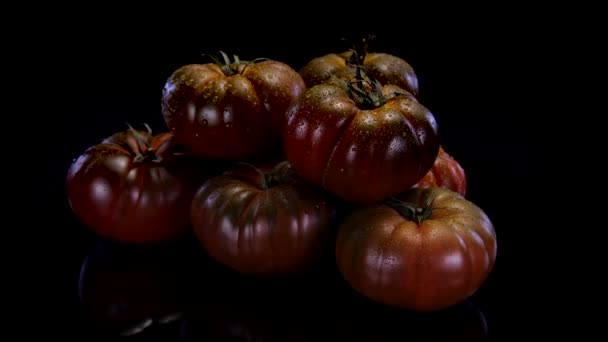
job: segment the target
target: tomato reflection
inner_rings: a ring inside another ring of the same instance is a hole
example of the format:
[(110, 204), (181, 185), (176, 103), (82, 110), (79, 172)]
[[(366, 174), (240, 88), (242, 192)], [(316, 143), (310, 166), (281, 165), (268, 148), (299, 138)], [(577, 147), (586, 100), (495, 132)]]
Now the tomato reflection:
[(429, 313), (417, 313), (393, 309), (376, 304), (349, 290), (330, 268), (298, 278), (284, 279), (256, 279), (227, 273), (213, 281), (206, 277), (200, 279), (202, 285), (190, 284), (196, 293), (189, 298), (189, 306), (183, 320), (181, 331), (183, 341), (367, 341), (373, 342), (414, 340), (433, 341), (486, 341), (488, 330), (484, 314), (474, 302), (467, 301), (442, 311)]
[[(307, 304), (311, 296), (305, 294), (305, 288), (310, 288), (312, 284), (304, 284), (295, 287), (295, 281), (288, 281), (276, 279), (270, 280), (258, 280), (233, 276), (223, 278), (228, 282), (218, 282), (205, 289), (192, 303), (191, 310), (186, 311), (181, 329), (181, 335), (182, 341), (192, 342), (199, 341), (323, 341), (330, 326), (325, 318), (318, 315), (318, 310)], [(323, 334), (317, 332), (322, 330)]]
[(101, 240), (92, 249), (83, 261), (79, 281), (79, 296), (83, 310), (90, 317), (92, 322), (101, 332), (124, 335), (133, 335), (153, 327), (177, 320), (181, 315), (181, 299), (179, 295), (180, 272), (184, 257), (181, 246), (182, 242), (169, 246), (146, 247), (122, 245)]
[(487, 341), (487, 327), (483, 312), (470, 300), (443, 311), (431, 313), (415, 313), (388, 308), (374, 303), (355, 293), (344, 283), (331, 263), (331, 255), (326, 256), (322, 268), (297, 276), (272, 278), (244, 276), (219, 265), (202, 252), (193, 239), (168, 246), (144, 247), (121, 245), (104, 241), (98, 243), (83, 261), (79, 286), (82, 307), (98, 328), (93, 334), (138, 335), (142, 340), (191, 341), (400, 341), (408, 340), (422, 341)]
[(351, 310), (336, 317), (335, 339), (342, 341), (380, 342), (385, 341), (467, 341), (472, 342), (488, 340), (488, 331), (485, 316), (478, 306), (470, 301), (466, 301), (444, 311), (429, 313), (415, 313), (383, 308)]

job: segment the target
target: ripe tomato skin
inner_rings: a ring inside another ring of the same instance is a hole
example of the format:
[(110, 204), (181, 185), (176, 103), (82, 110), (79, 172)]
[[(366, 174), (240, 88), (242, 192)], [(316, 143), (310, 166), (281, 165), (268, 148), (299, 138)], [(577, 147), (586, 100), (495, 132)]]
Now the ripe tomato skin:
[(145, 131), (128, 130), (116, 134), (89, 148), (72, 163), (68, 171), (66, 182), (66, 191), (71, 209), (80, 222), (99, 235), (110, 240), (136, 244), (155, 244), (177, 239), (189, 231), (188, 207), (197, 188), (206, 177), (200, 168), (189, 161), (172, 156), (171, 136), (168, 132), (155, 135)]
[[(383, 53), (368, 52), (362, 55), (362, 66), (363, 70), (383, 84), (394, 84), (411, 93), (414, 97), (418, 97), (419, 91), (419, 85), (417, 76), (411, 65), (403, 59), (394, 55)], [(344, 79), (351, 79), (355, 72), (355, 68), (348, 62), (352, 57), (353, 51), (348, 51), (338, 54), (332, 53), (312, 59), (301, 68), (299, 72), (308, 88), (315, 85), (323, 83), (333, 76)]]
[(254, 63), (244, 61), (222, 66), (213, 63), (185, 65), (174, 71), (166, 82), (162, 95), (161, 107), (166, 124), (179, 142), (190, 149), (193, 154), (211, 159), (234, 160), (248, 160), (266, 154), (273, 154), (282, 134), (285, 121), (285, 114), (289, 105), (304, 90), (305, 85), (300, 75), (288, 65), (279, 61), (266, 60)]
[(336, 259), (339, 270), (347, 282), (356, 290), (366, 296), (385, 305), (419, 311), (441, 310), (466, 299), (478, 289), (491, 271), (495, 262), (497, 246), (495, 230), (490, 220), (483, 210), (457, 193), (440, 187), (426, 188), (413, 188), (396, 197), (401, 201), (411, 203), (420, 208), (430, 208), (429, 215), (419, 223), (405, 216), (389, 205), (379, 204), (358, 209), (345, 218), (338, 229), (336, 248)]
[(432, 168), (427, 173), (415, 186), (422, 187), (426, 187), (439, 186), (456, 192), (465, 197), (467, 187), (465, 171), (458, 161), (450, 155), (440, 146), (439, 152)]
[[(287, 162), (280, 162), (270, 173), (247, 165), (237, 166), (221, 175), (210, 179), (203, 184), (194, 197), (191, 208), (191, 219), (195, 234), (205, 251), (218, 262), (239, 272), (247, 274), (277, 275), (301, 271), (313, 264), (329, 246), (333, 222), (335, 215), (331, 200), (326, 194), (294, 176)], [(272, 174), (276, 182), (267, 180), (268, 174)]]
[(343, 88), (330, 82), (308, 88), (287, 114), (286, 131), (284, 135), (284, 151), (295, 172), (311, 183), (321, 186), (333, 194), (349, 202), (364, 203), (377, 202), (404, 191), (416, 184), (431, 168), (437, 155), (439, 147), (438, 126), (432, 113), (404, 90), (394, 85), (382, 85), (382, 93), (389, 98), (383, 105), (372, 109), (365, 109), (352, 100)]

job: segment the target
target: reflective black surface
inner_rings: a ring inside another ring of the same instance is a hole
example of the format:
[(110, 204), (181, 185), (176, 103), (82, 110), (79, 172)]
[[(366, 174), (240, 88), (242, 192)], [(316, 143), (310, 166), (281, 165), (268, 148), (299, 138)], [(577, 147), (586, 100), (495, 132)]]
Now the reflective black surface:
[(195, 242), (189, 240), (161, 247), (145, 248), (121, 245), (101, 240), (95, 242), (82, 261), (78, 284), (78, 309), (89, 329), (80, 333), (82, 339), (104, 338), (109, 339), (129, 336), (157, 340), (160, 336), (169, 341), (392, 341), (400, 340), (486, 341), (488, 337), (488, 325), (485, 315), (475, 297), (440, 312), (428, 313), (417, 313), (380, 306), (351, 291), (330, 265), (329, 255), (312, 271), (297, 276), (269, 279), (242, 276), (217, 265), (198, 249)]

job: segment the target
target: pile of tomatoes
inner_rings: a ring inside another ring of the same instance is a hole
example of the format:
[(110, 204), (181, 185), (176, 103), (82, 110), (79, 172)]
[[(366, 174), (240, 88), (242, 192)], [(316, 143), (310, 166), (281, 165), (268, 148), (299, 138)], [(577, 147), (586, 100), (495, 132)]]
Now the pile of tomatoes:
[(82, 224), (106, 239), (132, 244), (158, 244), (175, 240), (193, 232), (202, 249), (219, 263), (244, 274), (279, 275), (300, 272), (314, 266), (322, 254), (334, 250), (337, 270), (354, 289), (375, 301), (394, 307), (423, 311), (439, 310), (460, 302), (476, 291), (492, 270), (496, 255), (496, 233), (484, 210), (465, 198), (466, 180), (463, 168), (440, 145), (438, 125), (433, 114), (419, 100), (418, 80), (412, 67), (404, 60), (391, 54), (351, 50), (313, 58), (298, 71), (282, 61), (265, 59), (247, 61), (221, 53), (208, 63), (181, 66), (168, 77), (161, 98), (161, 108), (168, 130), (154, 135), (149, 127), (128, 128), (89, 148), (71, 164), (67, 177), (67, 195), (73, 212)]

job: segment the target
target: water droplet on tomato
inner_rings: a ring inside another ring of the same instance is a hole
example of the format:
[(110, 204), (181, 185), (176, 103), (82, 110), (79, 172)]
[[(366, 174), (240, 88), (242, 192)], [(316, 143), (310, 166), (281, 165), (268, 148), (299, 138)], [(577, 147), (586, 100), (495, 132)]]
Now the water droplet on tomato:
[(225, 125), (226, 128), (230, 128), (232, 124), (231, 122), (226, 122)]
[(197, 137), (198, 139), (199, 135), (198, 133), (197, 133), (195, 133), (195, 137)]
[(342, 168), (341, 167), (340, 172), (344, 172), (344, 168)]
[(201, 122), (201, 123), (203, 126), (207, 126), (208, 125), (208, 121), (207, 119), (203, 119)]
[(223, 110), (223, 121), (227, 124), (231, 122), (232, 116), (232, 106), (228, 105)]

